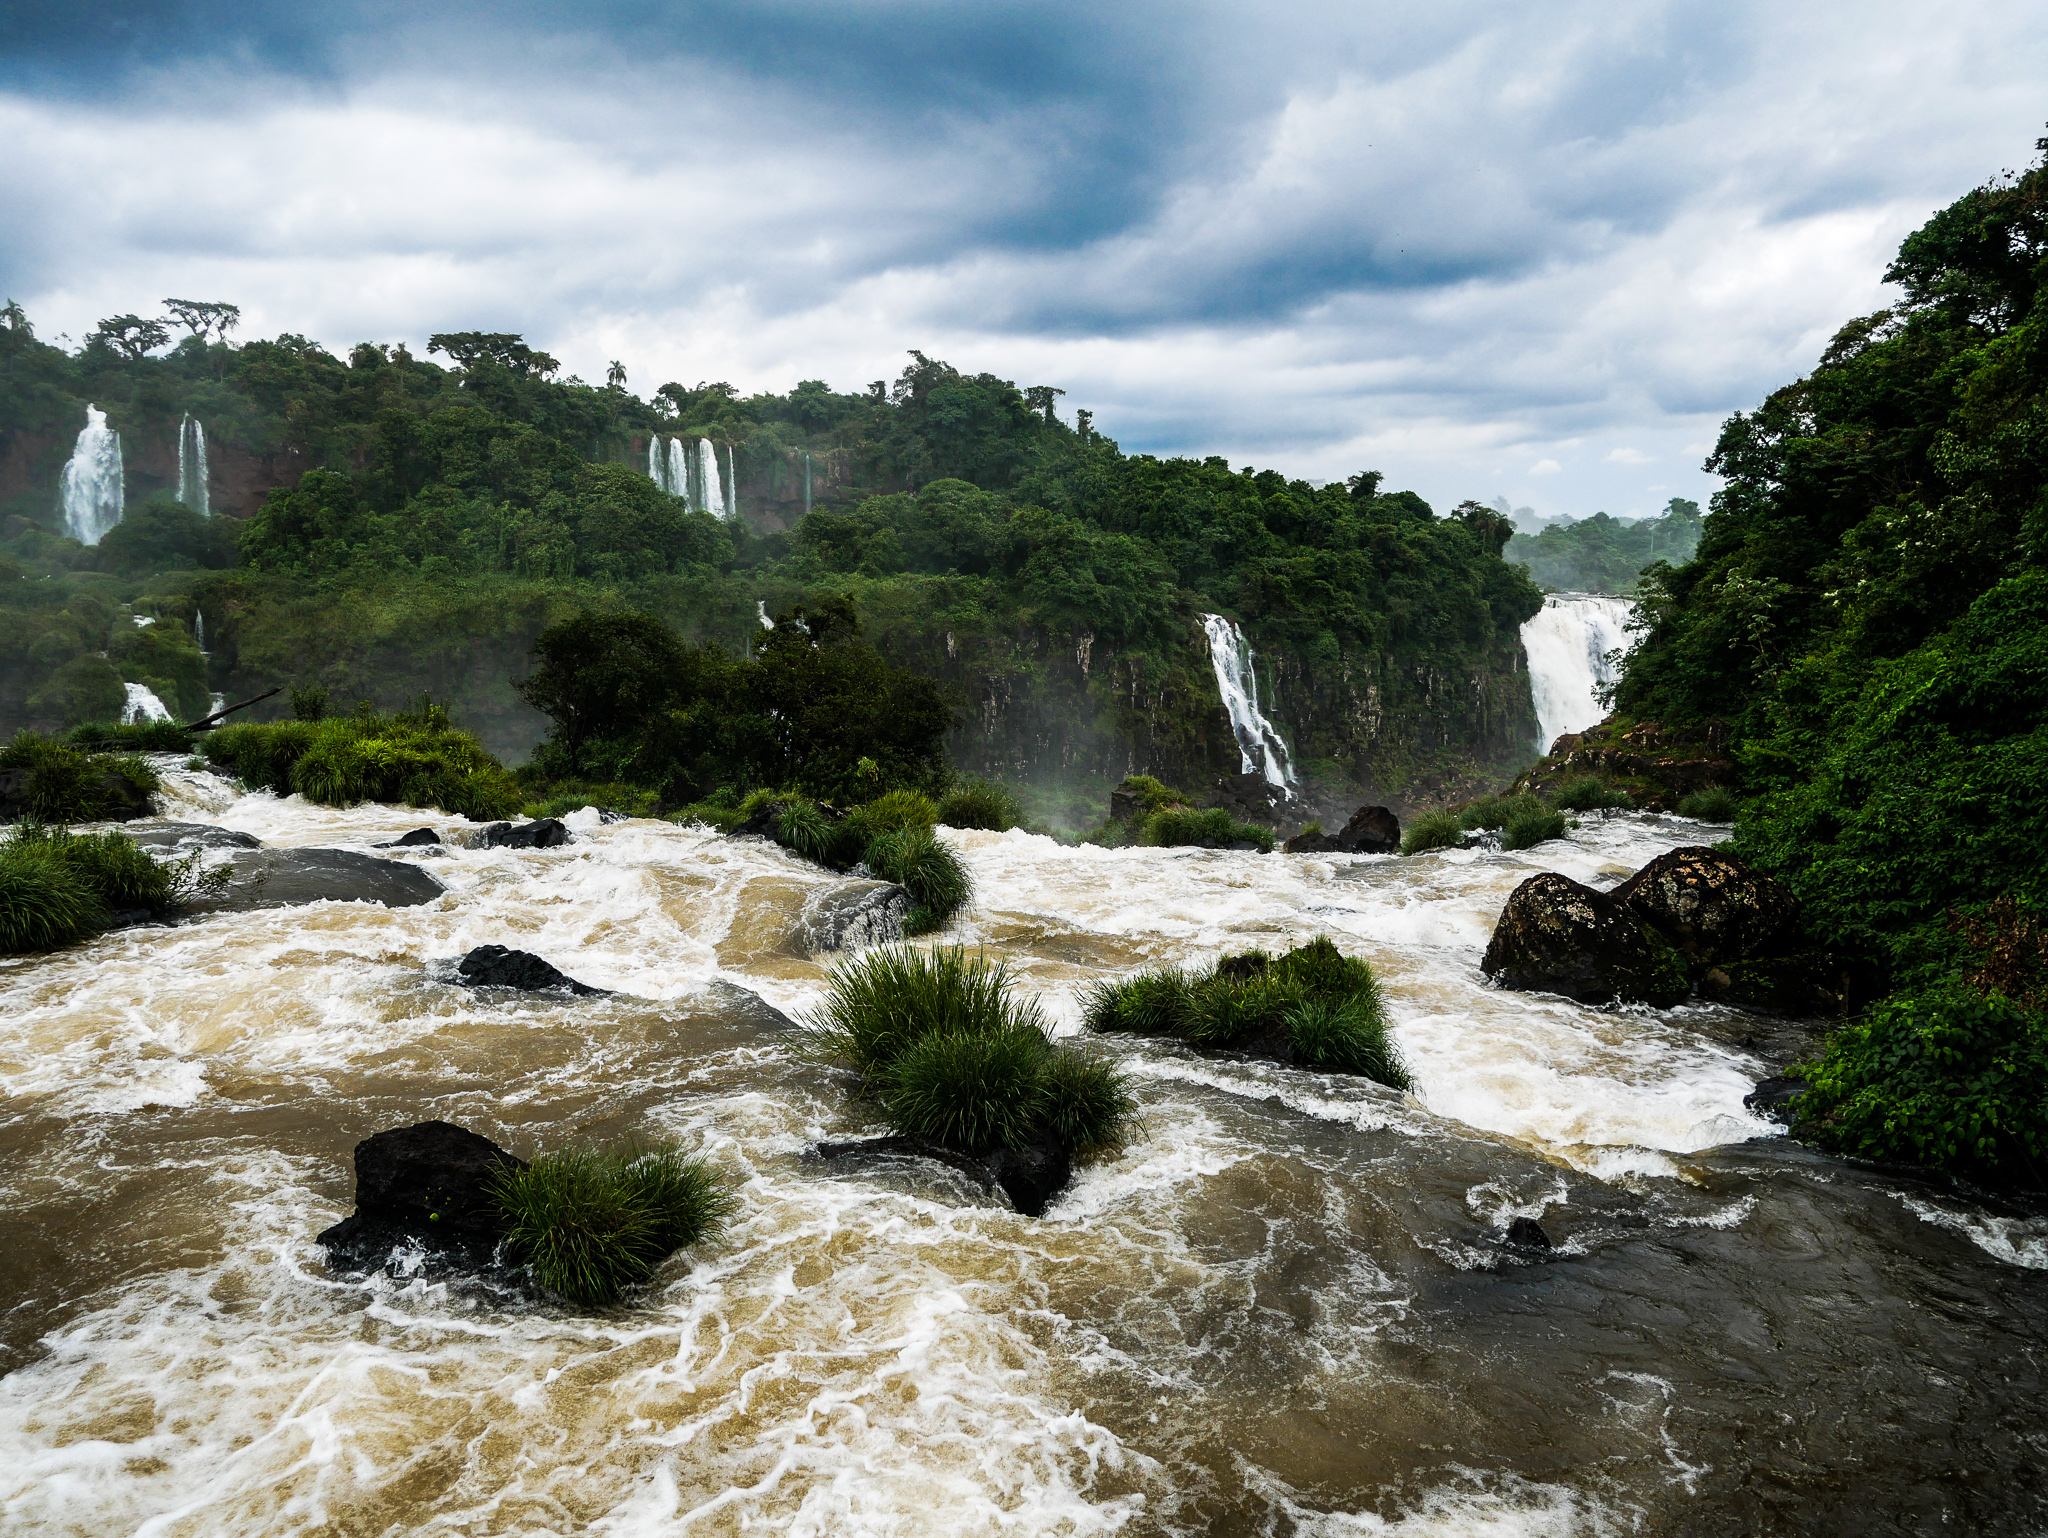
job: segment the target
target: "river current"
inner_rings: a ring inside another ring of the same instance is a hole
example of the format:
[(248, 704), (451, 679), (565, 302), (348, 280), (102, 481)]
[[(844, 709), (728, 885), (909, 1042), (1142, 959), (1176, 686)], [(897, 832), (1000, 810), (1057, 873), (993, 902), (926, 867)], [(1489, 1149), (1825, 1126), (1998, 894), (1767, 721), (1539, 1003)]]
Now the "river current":
[[(1416, 1092), (1111, 1037), (1143, 1100), (1144, 1129), (1121, 1154), (1085, 1168), (1042, 1220), (1014, 1215), (940, 1167), (836, 1172), (801, 1158), (813, 1141), (881, 1130), (840, 1077), (800, 1058), (771, 1006), (801, 1016), (829, 973), (788, 939), (807, 896), (836, 879), (764, 843), (580, 813), (561, 849), (390, 853), (426, 864), (449, 891), (414, 909), (328, 903), (123, 931), (57, 955), (0, 962), (0, 1366), (0, 1529), (10, 1534), (1215, 1534), (2038, 1533), (2048, 1527), (2048, 1222), (1793, 1145), (1741, 1103), (1764, 1063), (1745, 1017), (1717, 1008), (1599, 1010), (1485, 987), (1477, 963), (1506, 894), (1537, 869), (1608, 885), (1661, 851), (1724, 831), (1647, 815), (1591, 817), (1568, 838), (1520, 853), (1456, 850), (1409, 859), (1063, 847), (1035, 835), (950, 832), (979, 886), (953, 937), (1002, 956), (1067, 1033), (1089, 980), (1324, 934), (1380, 971)], [(672, 1136), (715, 1162), (742, 1197), (725, 1235), (670, 1260), (649, 1293), (600, 1316), (533, 1306), (467, 1282), (330, 1276), (312, 1236), (351, 1207), (350, 1149), (370, 1131), (432, 1117), (467, 1125), (524, 1154), (576, 1137)], [(382, 806), (331, 811), (177, 772), (170, 816), (248, 831), (272, 844), (363, 848), (440, 816)], [(613, 997), (483, 997), (449, 983), (454, 958), (484, 942), (532, 950)], [(1500, 1241), (1511, 1216), (1536, 1216), (1558, 1244), (1546, 1257)]]

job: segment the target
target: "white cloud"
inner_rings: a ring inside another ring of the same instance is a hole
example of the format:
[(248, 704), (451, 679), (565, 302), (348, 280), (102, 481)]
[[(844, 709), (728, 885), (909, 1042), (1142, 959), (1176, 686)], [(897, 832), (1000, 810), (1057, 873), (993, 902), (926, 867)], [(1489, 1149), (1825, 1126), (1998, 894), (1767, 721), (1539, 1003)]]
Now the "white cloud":
[(1532, 476), (1541, 476), (1561, 473), (1563, 466), (1555, 459), (1545, 458), (1532, 465), (1527, 473)]
[(1603, 462), (1627, 466), (1639, 466), (1654, 463), (1654, 456), (1647, 455), (1632, 447), (1623, 446), (1612, 450), (1604, 456)]

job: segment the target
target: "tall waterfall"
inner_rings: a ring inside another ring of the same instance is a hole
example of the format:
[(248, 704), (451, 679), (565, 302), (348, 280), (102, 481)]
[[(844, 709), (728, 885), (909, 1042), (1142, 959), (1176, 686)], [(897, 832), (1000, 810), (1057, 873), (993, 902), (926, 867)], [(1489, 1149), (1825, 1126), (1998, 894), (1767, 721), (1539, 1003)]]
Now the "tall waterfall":
[(159, 721), (168, 721), (174, 719), (168, 709), (154, 692), (144, 685), (130, 682), (125, 684), (126, 698), (121, 717), (123, 725)]
[(757, 612), (760, 624), (765, 629), (772, 630), (776, 628), (774, 620), (769, 616), (764, 600), (757, 599)]
[(716, 450), (708, 439), (700, 438), (697, 443), (701, 477), (702, 498), (701, 507), (725, 517), (726, 509)]
[(203, 613), (195, 609), (194, 618), (194, 634), (197, 647), (203, 657), (210, 656), (207, 647)]
[(178, 471), (177, 500), (203, 517), (210, 517), (210, 498), (207, 453), (202, 424), (188, 413), (181, 420), (178, 442)]
[(1292, 784), (1294, 775), (1288, 751), (1277, 730), (1259, 709), (1253, 653), (1237, 624), (1219, 615), (1207, 614), (1202, 616), (1219, 691), (1240, 749), (1242, 772), (1261, 772), (1270, 785), (1281, 788)]
[(673, 495), (683, 498), (688, 506), (698, 505), (691, 498), (690, 462), (687, 448), (681, 438), (671, 438), (668, 443), (667, 460), (667, 490)]
[(663, 451), (663, 443), (659, 434), (649, 435), (647, 473), (658, 489), (667, 492), (669, 488)]
[(123, 462), (119, 434), (107, 427), (105, 414), (95, 405), (87, 405), (87, 424), (78, 436), (72, 457), (62, 471), (60, 482), (61, 507), (66, 531), (85, 545), (97, 545), (102, 537), (122, 520), (125, 503)]
[(806, 516), (810, 513), (812, 508), (812, 463), (810, 455), (807, 450), (804, 454), (804, 503)]
[(735, 451), (732, 445), (728, 444), (726, 450), (727, 457), (725, 487), (726, 493), (725, 516), (730, 520), (737, 520), (739, 511)]
[(1618, 675), (1607, 655), (1626, 645), (1625, 625), (1633, 604), (1626, 598), (1586, 594), (1551, 594), (1541, 612), (1520, 627), (1540, 729), (1539, 752), (1545, 752), (1559, 735), (1582, 731), (1599, 722), (1607, 713), (1594, 695), (1596, 685), (1613, 683)]

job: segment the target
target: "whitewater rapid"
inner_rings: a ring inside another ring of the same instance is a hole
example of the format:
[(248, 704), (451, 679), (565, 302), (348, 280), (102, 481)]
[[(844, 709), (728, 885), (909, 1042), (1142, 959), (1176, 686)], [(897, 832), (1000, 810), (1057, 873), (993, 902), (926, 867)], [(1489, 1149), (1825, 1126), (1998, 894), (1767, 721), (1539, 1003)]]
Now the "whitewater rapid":
[[(880, 1130), (839, 1074), (811, 1063), (749, 993), (797, 1017), (819, 998), (830, 968), (789, 943), (805, 898), (838, 879), (765, 843), (583, 813), (557, 850), (388, 851), (434, 872), (447, 894), (415, 909), (330, 903), (119, 932), (55, 956), (0, 961), (1, 1284), (15, 1300), (0, 1390), (0, 1527), (11, 1533), (1280, 1533), (1523, 1534), (1718, 1530), (1701, 1512), (1740, 1515), (1722, 1364), (1758, 1352), (1793, 1391), (1824, 1393), (1861, 1320), (1821, 1309), (1812, 1371), (1785, 1332), (1752, 1347), (1729, 1309), (1799, 1310), (1843, 1268), (1867, 1278), (1869, 1237), (2001, 1309), (2034, 1280), (2031, 1228), (2006, 1226), (2001, 1260), (1950, 1201), (1845, 1182), (1742, 1108), (1761, 1063), (1718, 1009), (1598, 1010), (1486, 988), (1476, 963), (1505, 894), (1537, 869), (1607, 885), (1661, 851), (1716, 830), (1640, 815), (1590, 819), (1569, 838), (1520, 853), (1457, 850), (1411, 859), (1068, 848), (1026, 833), (947, 832), (978, 882), (954, 939), (1004, 957), (1069, 1036), (1091, 980), (1326, 933), (1380, 970), (1416, 1093), (1134, 1039), (1101, 1040), (1136, 1079), (1145, 1126), (1123, 1153), (1085, 1168), (1042, 1221), (998, 1209), (944, 1168), (831, 1176), (800, 1157), (813, 1141)], [(575, 1137), (674, 1136), (730, 1177), (742, 1206), (728, 1233), (670, 1261), (647, 1296), (601, 1317), (516, 1304), (473, 1285), (403, 1276), (331, 1278), (311, 1237), (350, 1207), (349, 1148), (370, 1131), (432, 1116), (464, 1123), (525, 1154)], [(452, 832), (462, 820), (375, 805), (337, 812), (166, 765), (178, 818), (248, 831), (272, 845), (367, 847), (424, 823)], [(452, 959), (483, 942), (531, 949), (611, 998), (481, 997), (447, 981)], [(1497, 1243), (1507, 1217), (1525, 1213), (1554, 1229), (1562, 1258), (1538, 1266)], [(1827, 1459), (1840, 1415), (1783, 1433), (1800, 1459)], [(1797, 1250), (1800, 1268), (1762, 1289), (1748, 1267)], [(1967, 1356), (1975, 1336), (1929, 1345)]]

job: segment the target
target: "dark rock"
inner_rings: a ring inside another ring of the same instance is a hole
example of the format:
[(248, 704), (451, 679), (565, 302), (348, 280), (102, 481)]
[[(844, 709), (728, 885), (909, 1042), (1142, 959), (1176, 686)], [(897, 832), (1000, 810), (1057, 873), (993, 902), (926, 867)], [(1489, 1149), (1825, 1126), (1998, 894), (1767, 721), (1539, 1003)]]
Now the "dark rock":
[(423, 827), (411, 831), (393, 840), (375, 844), (373, 848), (389, 848), (435, 846), (442, 842), (436, 830), (429, 827)]
[(1604, 894), (1556, 873), (1545, 872), (1526, 880), (1510, 895), (1482, 961), (1482, 972), (1508, 988), (1564, 994), (1588, 1003), (1631, 1001), (1666, 1007), (1690, 995), (1691, 986), (1682, 956), (1615, 894)]
[(984, 1154), (969, 1154), (925, 1139), (901, 1134), (853, 1141), (820, 1143), (807, 1152), (809, 1158), (871, 1166), (907, 1158), (929, 1159), (962, 1172), (987, 1192), (1001, 1188), (1019, 1213), (1037, 1217), (1071, 1180), (1071, 1151), (1051, 1139), (1035, 1140), (1021, 1149), (1000, 1149)]
[(821, 889), (807, 899), (792, 936), (796, 946), (805, 956), (897, 942), (903, 939), (903, 924), (913, 904), (907, 889), (891, 883), (862, 881)]
[(1142, 808), (1138, 795), (1120, 784), (1110, 792), (1110, 819), (1114, 822), (1128, 822), (1137, 817)]
[(458, 964), (459, 980), (469, 986), (510, 988), (526, 991), (562, 989), (579, 996), (598, 996), (609, 992), (574, 980), (537, 955), (496, 945), (484, 945), (471, 949)]
[(1325, 833), (1301, 834), (1287, 841), (1283, 850), (1288, 853), (1314, 853), (1329, 852), (1379, 854), (1399, 853), (1401, 834), (1399, 821), (1391, 810), (1383, 806), (1367, 806), (1357, 810), (1343, 829), (1334, 835)]
[(1798, 1017), (1834, 1016), (1843, 1012), (1850, 987), (1838, 964), (1815, 952), (1788, 956), (1726, 961), (1708, 968), (1697, 983), (1701, 995), (1765, 1014)]
[(1536, 1219), (1526, 1216), (1518, 1216), (1509, 1223), (1505, 1236), (1507, 1243), (1524, 1248), (1547, 1250), (1554, 1248), (1551, 1239)]
[(1798, 946), (1798, 902), (1789, 890), (1734, 856), (1704, 846), (1686, 846), (1657, 856), (1611, 894), (1654, 926), (1699, 970), (1719, 963), (1782, 955)]
[(1745, 1108), (1789, 1127), (1797, 1114), (1795, 1102), (1810, 1087), (1804, 1078), (1779, 1075), (1768, 1077), (1758, 1082), (1752, 1092), (1743, 1101)]
[(570, 842), (570, 833), (559, 819), (547, 818), (516, 825), (509, 822), (493, 823), (481, 830), (472, 840), (472, 847), (530, 849), (558, 847)]
[(204, 849), (255, 849), (263, 847), (260, 839), (247, 833), (211, 825), (164, 822), (153, 822), (142, 825), (131, 825), (124, 829), (125, 835), (138, 844), (146, 847), (175, 849), (186, 853)]
[(446, 890), (438, 880), (417, 866), (360, 851), (319, 848), (233, 849), (228, 857), (234, 873), (224, 893), (197, 898), (189, 906), (194, 912), (235, 912), (302, 905), (325, 900), (375, 902), (387, 907), (413, 906), (432, 901)]
[(417, 1247), (433, 1256), (473, 1266), (488, 1264), (504, 1235), (504, 1219), (490, 1189), (499, 1168), (525, 1168), (524, 1162), (486, 1138), (446, 1122), (430, 1121), (380, 1132), (358, 1143), (354, 1151), (356, 1211), (317, 1236), (334, 1269), (368, 1271), (383, 1266), (396, 1246)]
[(1304, 854), (1336, 852), (1337, 846), (1335, 838), (1323, 832), (1303, 832), (1285, 841), (1281, 850), (1287, 854)]

